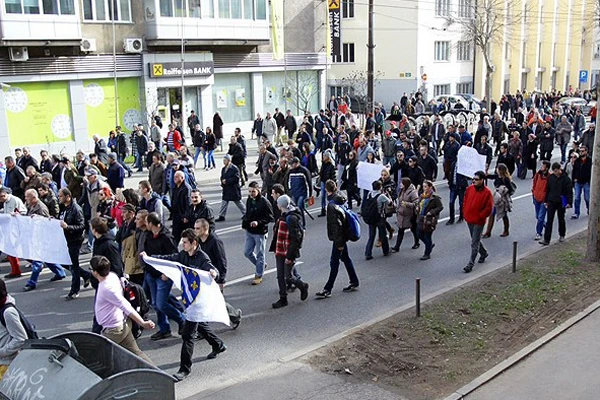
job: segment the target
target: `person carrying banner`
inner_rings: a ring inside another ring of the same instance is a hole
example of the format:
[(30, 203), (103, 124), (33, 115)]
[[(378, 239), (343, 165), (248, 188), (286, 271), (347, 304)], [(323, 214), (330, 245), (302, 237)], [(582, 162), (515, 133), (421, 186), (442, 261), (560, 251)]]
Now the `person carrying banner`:
[[(191, 371), (194, 344), (193, 340), (195, 332), (206, 339), (208, 343), (212, 346), (212, 352), (207, 355), (207, 359), (214, 359), (221, 353), (225, 352), (227, 348), (223, 342), (212, 330), (206, 322), (196, 321), (193, 315), (186, 313), (185, 318), (181, 332), (183, 342), (181, 352), (179, 371), (173, 376), (178, 382), (188, 377)], [(218, 277), (218, 272), (211, 262), (207, 254), (201, 249), (197, 235), (193, 229), (189, 228), (183, 231), (181, 237), (182, 251), (169, 255), (157, 256), (155, 257), (164, 260), (176, 262), (192, 269), (196, 269), (210, 272), (211, 276), (214, 278)], [(189, 281), (192, 278), (185, 272), (182, 277)], [(193, 303), (192, 300), (188, 305), (184, 298), (184, 303), (187, 307)], [(142, 258), (147, 256), (144, 251), (140, 255)], [(194, 281), (189, 283), (191, 287), (198, 282)]]

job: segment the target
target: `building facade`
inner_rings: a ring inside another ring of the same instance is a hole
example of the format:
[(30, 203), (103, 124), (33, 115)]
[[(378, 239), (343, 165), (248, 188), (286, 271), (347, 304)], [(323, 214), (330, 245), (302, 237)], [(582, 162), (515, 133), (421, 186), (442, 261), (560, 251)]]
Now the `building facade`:
[(270, 13), (268, 0), (63, 0), (56, 2), (37, 0), (12, 0), (3, 2), (0, 12), (0, 80), (4, 94), (0, 99), (0, 148), (4, 154), (17, 147), (29, 146), (35, 151), (44, 148), (54, 152), (93, 149), (92, 135), (106, 136), (118, 124), (128, 131), (137, 123), (148, 125), (153, 114), (160, 115), (166, 126), (173, 117), (180, 119), (184, 128), (191, 111), (195, 111), (204, 127), (211, 126), (214, 113), (218, 111), (225, 123), (224, 132), (228, 136), (238, 126), (245, 130), (249, 129), (257, 113), (289, 108), (298, 115), (306, 109), (316, 113), (324, 102), (326, 61), (323, 46), (325, 35), (325, 5), (307, 0), (294, 1), (286, 0), (284, 16), (285, 56), (283, 60), (273, 60), (270, 38)]
[[(464, 12), (457, 1), (378, 0), (374, 6), (374, 69), (376, 77), (374, 96), (376, 102), (381, 102), (388, 108), (394, 101), (398, 102), (404, 92), (408, 94), (419, 90), (428, 98), (443, 94), (460, 93), (473, 93), (473, 46), (461, 40), (462, 32), (459, 26), (449, 27), (448, 18)], [(356, 78), (356, 71), (367, 71), (368, 6), (366, 1), (342, 0), (342, 20), (341, 24), (342, 56), (338, 58), (334, 57), (327, 78), (330, 94), (339, 95), (350, 91), (353, 84), (361, 91), (366, 87), (366, 82)]]

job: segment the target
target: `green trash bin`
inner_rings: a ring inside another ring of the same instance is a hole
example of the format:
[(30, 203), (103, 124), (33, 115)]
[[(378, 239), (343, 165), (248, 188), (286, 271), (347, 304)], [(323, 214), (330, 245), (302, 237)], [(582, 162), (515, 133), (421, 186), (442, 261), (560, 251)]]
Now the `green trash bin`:
[(174, 378), (113, 342), (102, 336), (87, 332), (70, 332), (47, 339), (28, 340), (23, 349), (10, 365), (0, 384), (0, 398), (11, 400), (39, 400), (44, 399), (77, 400), (175, 400)]

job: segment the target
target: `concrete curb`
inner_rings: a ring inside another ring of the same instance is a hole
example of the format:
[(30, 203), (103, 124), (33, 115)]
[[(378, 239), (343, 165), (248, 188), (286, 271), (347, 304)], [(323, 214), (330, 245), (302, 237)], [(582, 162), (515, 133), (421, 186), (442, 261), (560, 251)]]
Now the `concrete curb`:
[(581, 312), (568, 320), (541, 338), (527, 346), (512, 356), (497, 365), (444, 399), (445, 400), (461, 400), (476, 390), (521, 361), (545, 345), (600, 308), (600, 301), (597, 301)]
[[(375, 318), (328, 338), (322, 340), (279, 359), (280, 362), (287, 362), (295, 360), (323, 347), (340, 340), (357, 332), (371, 326), (395, 315), (415, 307), (416, 306), (411, 303), (405, 305), (387, 312)], [(502, 268), (508, 268), (513, 264), (505, 264), (497, 268), (474, 275), (456, 285), (443, 288), (435, 292), (422, 297), (422, 304), (431, 301), (437, 297), (457, 288), (461, 287), (473, 281), (495, 272)], [(529, 251), (519, 255), (518, 258), (519, 261), (536, 253), (548, 248), (548, 246), (540, 246), (540, 248)], [(567, 235), (568, 239), (586, 230), (586, 227), (573, 232)], [(556, 245), (560, 242), (556, 241), (549, 245)]]

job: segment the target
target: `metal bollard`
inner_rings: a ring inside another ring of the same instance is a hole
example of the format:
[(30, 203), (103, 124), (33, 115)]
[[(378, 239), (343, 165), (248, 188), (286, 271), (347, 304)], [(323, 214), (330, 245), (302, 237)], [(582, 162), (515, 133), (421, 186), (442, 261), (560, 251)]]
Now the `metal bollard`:
[(416, 316), (418, 319), (421, 315), (421, 310), (420, 291), (420, 278), (416, 278), (415, 285), (416, 285), (415, 289), (416, 301)]
[(515, 273), (516, 273), (517, 265), (517, 251), (518, 243), (519, 242), (515, 241), (513, 243), (513, 251), (512, 268), (512, 272)]

